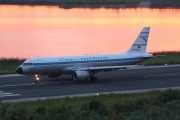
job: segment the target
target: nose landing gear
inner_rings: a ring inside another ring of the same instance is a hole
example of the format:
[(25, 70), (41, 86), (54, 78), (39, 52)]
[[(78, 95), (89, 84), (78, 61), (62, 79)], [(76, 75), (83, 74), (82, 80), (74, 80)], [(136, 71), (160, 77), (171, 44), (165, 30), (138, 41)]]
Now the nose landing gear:
[(33, 82), (36, 84), (38, 84), (40, 80), (39, 76), (37, 75), (35, 75), (36, 80)]

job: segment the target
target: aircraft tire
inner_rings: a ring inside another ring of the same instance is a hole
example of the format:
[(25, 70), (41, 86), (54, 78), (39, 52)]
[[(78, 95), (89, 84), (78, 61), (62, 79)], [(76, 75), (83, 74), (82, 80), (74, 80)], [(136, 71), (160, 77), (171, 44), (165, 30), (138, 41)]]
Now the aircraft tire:
[(34, 82), (35, 84), (39, 84), (39, 80), (35, 80)]

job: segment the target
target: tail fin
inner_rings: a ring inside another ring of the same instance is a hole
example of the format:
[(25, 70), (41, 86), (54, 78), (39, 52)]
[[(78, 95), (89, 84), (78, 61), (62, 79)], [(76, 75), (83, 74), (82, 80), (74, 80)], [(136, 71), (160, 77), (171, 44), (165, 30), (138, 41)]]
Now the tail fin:
[(134, 42), (130, 48), (127, 52), (141, 53), (145, 53), (146, 52), (146, 48), (148, 40), (149, 33), (150, 29), (150, 27), (144, 27)]

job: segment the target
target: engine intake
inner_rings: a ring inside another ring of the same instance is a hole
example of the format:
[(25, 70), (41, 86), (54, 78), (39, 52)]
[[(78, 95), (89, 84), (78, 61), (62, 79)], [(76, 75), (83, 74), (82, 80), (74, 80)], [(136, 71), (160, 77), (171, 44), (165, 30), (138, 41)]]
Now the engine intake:
[(72, 79), (75, 80), (83, 80), (88, 79), (90, 75), (88, 71), (75, 71), (72, 76)]

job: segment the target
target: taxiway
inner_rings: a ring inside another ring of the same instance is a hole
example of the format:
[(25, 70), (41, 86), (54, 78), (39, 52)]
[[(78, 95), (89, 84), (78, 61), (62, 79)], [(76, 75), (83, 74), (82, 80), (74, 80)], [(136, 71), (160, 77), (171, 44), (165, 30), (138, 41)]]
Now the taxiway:
[(6, 102), (16, 100), (16, 101), (21, 100), (21, 101), (28, 100), (44, 99), (54, 97), (54, 98), (58, 97), (71, 96), (92, 95), (104, 93), (116, 93), (124, 91), (150, 90), (162, 88), (180, 88), (180, 65), (169, 65), (167, 66), (159, 66), (143, 67), (135, 69), (124, 70), (120, 70), (108, 72), (104, 72), (95, 74), (98, 79), (98, 82), (92, 84), (89, 80), (85, 81), (72, 81), (71, 76), (65, 75), (55, 78), (47, 78), (46, 76), (42, 77), (39, 84), (34, 84), (34, 76), (24, 76), (15, 74), (9, 75), (0, 75), (0, 101)]

